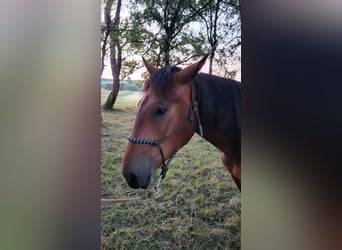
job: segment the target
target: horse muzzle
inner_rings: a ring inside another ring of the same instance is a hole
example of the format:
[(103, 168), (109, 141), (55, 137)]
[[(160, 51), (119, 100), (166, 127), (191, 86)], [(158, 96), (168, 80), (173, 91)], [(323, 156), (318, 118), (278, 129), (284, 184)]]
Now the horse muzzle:
[(139, 161), (129, 162), (123, 164), (122, 173), (127, 182), (129, 186), (136, 189), (141, 188), (146, 189), (149, 185), (151, 181), (151, 179), (152, 173), (154, 169), (154, 165), (151, 161), (147, 160), (141, 160)]

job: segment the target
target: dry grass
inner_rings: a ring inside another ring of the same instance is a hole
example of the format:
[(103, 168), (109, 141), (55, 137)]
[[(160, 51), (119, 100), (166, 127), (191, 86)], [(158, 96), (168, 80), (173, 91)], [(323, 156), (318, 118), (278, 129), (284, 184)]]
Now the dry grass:
[[(101, 235), (102, 249), (223, 249), (240, 249), (240, 194), (228, 173), (219, 160), (219, 151), (203, 139), (196, 135), (192, 139), (189, 144), (182, 148), (171, 164), (170, 169), (161, 187), (161, 191), (158, 197), (124, 204), (117, 204), (102, 207), (102, 230)], [(134, 190), (127, 185), (121, 174), (121, 164), (127, 136), (132, 128), (135, 115), (135, 102), (128, 103), (126, 99), (117, 105), (115, 110), (103, 113), (102, 130), (101, 194), (103, 198), (111, 198), (132, 197), (146, 194), (146, 190)], [(159, 175), (159, 171), (155, 175), (156, 180)]]

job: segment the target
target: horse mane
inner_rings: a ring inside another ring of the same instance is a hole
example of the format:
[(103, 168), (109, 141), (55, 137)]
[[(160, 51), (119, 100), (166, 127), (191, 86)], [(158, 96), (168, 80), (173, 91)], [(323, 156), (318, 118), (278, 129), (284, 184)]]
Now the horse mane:
[(145, 92), (150, 88), (158, 94), (156, 95), (162, 95), (160, 96), (166, 97), (170, 92), (175, 87), (172, 80), (172, 76), (177, 72), (178, 72), (182, 69), (176, 66), (167, 66), (157, 70), (155, 74), (153, 74), (151, 78), (146, 80), (143, 91)]
[[(203, 73), (199, 73), (194, 79), (196, 98), (198, 101), (199, 110), (201, 119), (207, 121), (202, 125), (206, 125), (214, 130), (222, 130), (222, 127), (234, 132), (224, 131), (228, 134), (237, 136), (233, 140), (240, 140), (241, 100), (241, 83), (237, 81)], [(231, 123), (231, 121), (235, 121), (237, 123)]]

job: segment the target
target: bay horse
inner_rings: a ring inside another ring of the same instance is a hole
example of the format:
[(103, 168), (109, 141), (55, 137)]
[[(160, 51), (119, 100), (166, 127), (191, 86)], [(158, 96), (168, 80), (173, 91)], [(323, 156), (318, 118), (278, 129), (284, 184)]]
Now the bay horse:
[(175, 66), (168, 66), (158, 69), (151, 65), (143, 57), (143, 62), (149, 76), (145, 83), (142, 97), (139, 102), (135, 122), (126, 148), (122, 166), (122, 173), (130, 187), (146, 189), (150, 185), (152, 172), (162, 165), (164, 179), (167, 165), (164, 160), (171, 158), (176, 151), (188, 143), (195, 132), (199, 134), (206, 140), (218, 148), (221, 152), (221, 160), (241, 192), (241, 139), (240, 134), (241, 84), (237, 81), (203, 73), (198, 73), (206, 61), (207, 55), (199, 61), (183, 69)]

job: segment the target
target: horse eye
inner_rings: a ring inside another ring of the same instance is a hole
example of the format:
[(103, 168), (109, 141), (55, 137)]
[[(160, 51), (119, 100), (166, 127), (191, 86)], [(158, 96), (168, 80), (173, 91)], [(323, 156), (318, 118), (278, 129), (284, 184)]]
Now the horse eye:
[(166, 108), (162, 108), (158, 107), (156, 110), (156, 114), (158, 115), (162, 115), (165, 114), (168, 109)]

